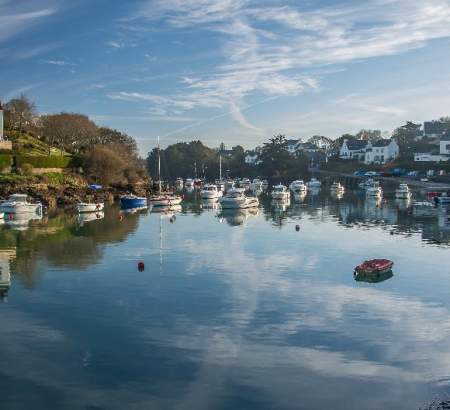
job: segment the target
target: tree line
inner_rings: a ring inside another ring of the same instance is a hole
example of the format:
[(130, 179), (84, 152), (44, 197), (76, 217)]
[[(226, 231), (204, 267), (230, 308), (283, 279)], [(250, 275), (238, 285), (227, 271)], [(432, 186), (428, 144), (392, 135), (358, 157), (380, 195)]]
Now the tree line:
[(144, 161), (139, 157), (136, 141), (130, 136), (117, 130), (98, 125), (87, 116), (83, 114), (62, 112), (54, 114), (39, 115), (34, 102), (24, 95), (12, 99), (4, 104), (4, 117), (5, 129), (11, 140), (18, 140), (23, 133), (27, 133), (48, 145), (48, 155), (54, 154), (54, 148), (58, 149), (61, 155), (69, 154), (76, 157), (84, 172), (90, 180), (108, 185), (115, 184), (134, 183), (148, 176)]
[[(251, 178), (260, 177), (283, 180), (299, 178), (307, 174), (309, 161), (302, 153), (290, 154), (287, 150), (287, 141), (284, 135), (276, 135), (262, 146), (259, 158), (260, 162), (255, 165), (245, 164), (245, 149), (239, 145), (235, 146), (230, 150), (226, 150), (223, 143), (217, 148), (208, 147), (198, 140), (173, 144), (159, 151), (161, 162), (161, 179), (169, 181), (179, 177), (184, 178), (204, 178), (211, 180), (219, 178), (220, 170), (220, 160), (222, 164), (222, 177), (247, 177)], [(147, 166), (150, 174), (154, 179), (158, 179), (158, 148), (154, 148), (147, 156)]]

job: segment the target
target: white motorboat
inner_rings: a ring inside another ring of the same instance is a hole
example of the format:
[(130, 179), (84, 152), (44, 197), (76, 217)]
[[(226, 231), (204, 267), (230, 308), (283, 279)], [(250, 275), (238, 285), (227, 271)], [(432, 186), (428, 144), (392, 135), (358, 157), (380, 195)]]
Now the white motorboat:
[(271, 194), (272, 199), (277, 200), (286, 200), (290, 199), (290, 194), (286, 187), (282, 184), (278, 184), (278, 185), (273, 186)]
[(222, 209), (241, 209), (257, 207), (259, 206), (259, 199), (252, 197), (247, 197), (243, 191), (243, 189), (234, 189), (229, 191), (226, 195), (219, 199)]
[(103, 211), (104, 207), (104, 203), (103, 202), (95, 203), (87, 203), (83, 202), (77, 204), (77, 211), (80, 213), (85, 213), (98, 212)]
[(194, 187), (194, 183), (193, 179), (189, 178), (187, 178), (184, 184), (184, 185), (186, 189), (190, 189)]
[(370, 197), (374, 197), (381, 198), (383, 194), (383, 192), (381, 187), (378, 181), (373, 181), (371, 186), (368, 186), (366, 189), (366, 195)]
[(345, 190), (344, 186), (339, 182), (334, 182), (331, 186), (330, 188), (331, 192), (335, 193), (339, 193), (343, 194)]
[(28, 202), (28, 196), (25, 194), (12, 194), (7, 200), (0, 203), (0, 212), (5, 213), (13, 214), (18, 213), (31, 213), (42, 214), (42, 210), (43, 208), (41, 202), (33, 203)]
[(395, 192), (395, 198), (398, 199), (411, 199), (412, 194), (410, 189), (408, 185), (404, 183), (403, 183), (399, 185)]
[(217, 199), (202, 199), (200, 206), (202, 209), (207, 210), (214, 210), (219, 208), (219, 204)]
[(310, 178), (312, 179), (306, 183), (307, 188), (316, 189), (321, 187), (321, 183), (318, 179), (314, 178)]
[(207, 184), (205, 185), (204, 185), (200, 193), (202, 199), (217, 199), (223, 196), (222, 191), (219, 191), (216, 185), (212, 184)]
[(294, 180), (289, 186), (290, 190), (294, 193), (298, 193), (296, 194), (302, 193), (306, 193), (307, 191), (307, 187), (304, 182), (303, 180)]
[(175, 182), (175, 186), (177, 190), (182, 190), (184, 185), (184, 182), (182, 178), (177, 178)]

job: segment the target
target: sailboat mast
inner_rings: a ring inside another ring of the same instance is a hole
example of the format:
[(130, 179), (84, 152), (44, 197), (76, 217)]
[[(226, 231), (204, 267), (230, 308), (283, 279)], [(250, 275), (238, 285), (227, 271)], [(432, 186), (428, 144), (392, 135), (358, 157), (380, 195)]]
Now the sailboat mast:
[(219, 154), (219, 162), (220, 166), (219, 173), (219, 178), (221, 182), (222, 180), (222, 161), (221, 154)]
[(159, 190), (159, 194), (161, 194), (161, 171), (160, 154), (160, 140), (158, 135), (158, 178)]

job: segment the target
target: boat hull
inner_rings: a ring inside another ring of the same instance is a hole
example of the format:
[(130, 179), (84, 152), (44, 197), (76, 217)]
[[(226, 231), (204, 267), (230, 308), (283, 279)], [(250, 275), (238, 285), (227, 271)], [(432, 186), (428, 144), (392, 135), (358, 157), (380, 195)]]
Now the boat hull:
[(179, 197), (151, 197), (150, 199), (150, 203), (155, 207), (173, 206), (181, 204), (183, 198)]
[(367, 275), (376, 274), (385, 274), (391, 271), (394, 263), (392, 261), (383, 259), (375, 259), (370, 261), (366, 261), (359, 265), (355, 269), (356, 274), (363, 274)]
[(143, 197), (130, 198), (128, 197), (121, 197), (120, 201), (121, 203), (121, 207), (124, 209), (140, 208), (147, 207), (147, 198)]
[(104, 207), (104, 203), (79, 203), (81, 204), (77, 204), (77, 211), (80, 213), (86, 213), (99, 212), (103, 211)]

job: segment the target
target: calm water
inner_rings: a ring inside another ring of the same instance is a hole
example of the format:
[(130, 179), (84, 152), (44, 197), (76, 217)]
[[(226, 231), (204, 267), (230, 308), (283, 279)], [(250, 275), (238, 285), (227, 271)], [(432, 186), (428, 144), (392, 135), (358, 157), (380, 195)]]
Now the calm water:
[[(58, 214), (28, 224), (13, 220), (0, 227), (0, 259), (3, 283), (12, 275), (8, 297), (0, 305), (0, 409), (396, 409), (416, 409), (450, 394), (450, 227), (442, 216), (416, 218), (393, 200), (380, 204), (351, 192), (339, 200), (324, 192), (285, 209), (273, 209), (267, 200), (257, 214), (223, 214), (192, 198), (175, 217), (146, 212), (119, 216), (118, 208), (108, 208), (103, 219), (80, 222), (75, 215)], [(362, 259), (382, 256), (395, 260), (394, 276), (377, 284), (354, 280), (353, 269)], [(136, 263), (145, 261), (145, 270), (139, 273)]]

